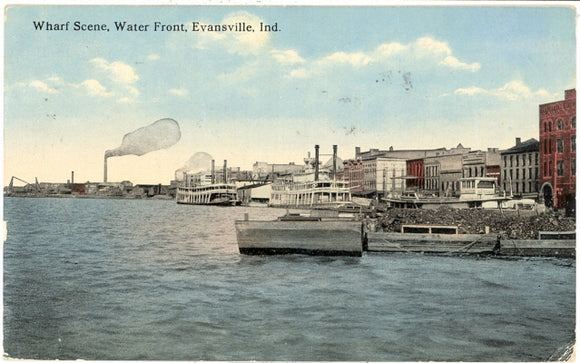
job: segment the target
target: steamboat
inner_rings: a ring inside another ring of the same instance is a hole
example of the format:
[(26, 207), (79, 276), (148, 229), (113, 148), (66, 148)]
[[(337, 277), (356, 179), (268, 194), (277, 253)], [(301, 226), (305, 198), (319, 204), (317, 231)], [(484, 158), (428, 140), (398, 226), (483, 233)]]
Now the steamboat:
[(236, 186), (227, 182), (227, 161), (224, 160), (223, 177), (222, 183), (215, 182), (215, 170), (214, 161), (212, 160), (211, 174), (199, 173), (192, 174), (184, 173), (184, 180), (180, 186), (178, 186), (176, 194), (176, 202), (179, 204), (203, 205), (230, 206), (240, 205), (241, 201), (239, 200)]

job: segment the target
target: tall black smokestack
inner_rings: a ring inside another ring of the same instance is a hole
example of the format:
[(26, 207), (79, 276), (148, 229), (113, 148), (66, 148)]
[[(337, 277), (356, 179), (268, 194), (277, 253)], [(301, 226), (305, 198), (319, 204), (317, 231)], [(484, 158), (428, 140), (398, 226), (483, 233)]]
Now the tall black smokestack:
[(315, 145), (315, 181), (318, 181), (319, 179), (319, 145)]
[(224, 160), (223, 171), (223, 182), (226, 183), (227, 183), (227, 160)]
[(334, 180), (336, 178), (337, 164), (337, 145), (333, 145), (333, 176)]
[(213, 158), (211, 161), (211, 183), (214, 184), (215, 182), (215, 161)]
[(74, 171), (71, 171), (71, 184), (74, 184)]
[(105, 154), (104, 159), (104, 175), (103, 182), (106, 183), (107, 183), (107, 160), (108, 156), (109, 155)]

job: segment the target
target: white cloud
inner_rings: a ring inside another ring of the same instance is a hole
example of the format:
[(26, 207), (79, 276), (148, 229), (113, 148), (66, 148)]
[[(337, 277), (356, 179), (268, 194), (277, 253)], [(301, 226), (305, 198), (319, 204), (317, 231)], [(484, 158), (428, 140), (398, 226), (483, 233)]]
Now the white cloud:
[(227, 25), (235, 26), (239, 24), (251, 25), (254, 31), (229, 31), (225, 32), (219, 31), (204, 31), (196, 34), (197, 41), (195, 47), (201, 49), (207, 49), (214, 46), (218, 46), (230, 53), (244, 55), (257, 54), (261, 53), (268, 47), (270, 39), (270, 33), (259, 31), (261, 22), (266, 22), (255, 15), (245, 11), (238, 11), (227, 15), (218, 23), (203, 23), (202, 26)]
[(460, 61), (456, 58), (452, 56), (447, 56), (438, 64), (446, 66), (456, 69), (461, 69), (468, 70), (472, 72), (478, 71), (481, 67), (481, 65), (477, 62), (470, 64), (465, 63)]
[(392, 43), (385, 43), (378, 46), (376, 50), (378, 54), (378, 55), (385, 56), (391, 56), (402, 52), (408, 50), (409, 47), (403, 45), (399, 43), (394, 42)]
[(107, 97), (112, 95), (112, 93), (107, 91), (107, 90), (104, 86), (100, 84), (100, 82), (94, 79), (89, 79), (84, 81), (80, 84), (80, 85), (86, 89), (90, 95), (95, 96)]
[(540, 89), (534, 92), (520, 80), (515, 80), (506, 83), (504, 86), (497, 88), (488, 90), (478, 87), (461, 88), (454, 91), (455, 94), (460, 95), (474, 96), (475, 95), (489, 95), (513, 101), (521, 99), (527, 99), (535, 97), (542, 99), (554, 98), (558, 96), (550, 93), (544, 89)]
[(189, 92), (185, 89), (170, 89), (169, 92), (170, 93), (174, 95), (182, 97), (187, 95), (188, 93)]
[(124, 104), (134, 103), (135, 101), (135, 100), (129, 97), (123, 97), (117, 100), (118, 103), (126, 103)]
[(307, 70), (303, 68), (299, 68), (291, 71), (288, 77), (291, 78), (306, 78), (310, 75), (309, 74)]
[(272, 50), (271, 53), (275, 60), (282, 64), (286, 65), (290, 65), (300, 63), (304, 63), (305, 61), (298, 53), (297, 51), (293, 50)]
[(363, 52), (351, 53), (340, 52), (336, 52), (322, 59), (320, 63), (346, 63), (351, 65), (357, 67), (369, 64), (373, 61), (372, 57), (368, 55)]
[(420, 54), (439, 55), (443, 54), (444, 55), (451, 55), (452, 52), (447, 43), (439, 41), (430, 37), (422, 37), (413, 43), (412, 46), (416, 52)]
[[(455, 69), (476, 72), (481, 68), (481, 64), (476, 62), (472, 63), (467, 63), (458, 59), (452, 55), (452, 51), (447, 43), (430, 37), (423, 37), (407, 44), (402, 44), (397, 42), (385, 43), (379, 45), (373, 50), (368, 52), (362, 51), (348, 53), (346, 52), (338, 52), (325, 56), (318, 60), (312, 62), (308, 65), (302, 67), (309, 70), (308, 74), (316, 73), (316, 71), (323, 71), (329, 66), (337, 64), (349, 65), (356, 68), (373, 64), (384, 65), (391, 67), (399, 67), (408, 66), (421, 67), (415, 71), (423, 70), (432, 67), (447, 67)], [(299, 74), (305, 75), (305, 71)]]
[(461, 88), (454, 91), (455, 94), (462, 95), (467, 95), (472, 96), (478, 94), (486, 94), (490, 93), (486, 90), (482, 88), (478, 87), (470, 87), (468, 88)]
[(118, 83), (124, 84), (128, 84), (136, 82), (139, 78), (132, 67), (120, 61), (116, 61), (111, 63), (104, 59), (100, 58), (95, 58), (89, 61), (99, 68), (107, 71), (110, 79)]
[(35, 81), (31, 81), (28, 85), (32, 87), (38, 91), (46, 93), (55, 94), (59, 92), (54, 88), (49, 86), (48, 85), (48, 84), (44, 82), (37, 80), (33, 80)]

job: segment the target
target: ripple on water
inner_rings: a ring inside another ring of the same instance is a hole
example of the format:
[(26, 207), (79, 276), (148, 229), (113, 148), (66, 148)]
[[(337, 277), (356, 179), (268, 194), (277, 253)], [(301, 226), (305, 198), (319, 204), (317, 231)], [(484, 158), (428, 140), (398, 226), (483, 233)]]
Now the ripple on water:
[(555, 259), (510, 259), (438, 256), (400, 253), (389, 254), (369, 253), (360, 258), (304, 256), (243, 256), (238, 253), (233, 222), (249, 212), (254, 219), (274, 219), (286, 210), (184, 206), (168, 201), (140, 201), (6, 198), (4, 208), (9, 234), (4, 246), (4, 349), (10, 357), (32, 359), (141, 360), (186, 360), (391, 361), (395, 360), (526, 361), (544, 360), (575, 337), (575, 261)]

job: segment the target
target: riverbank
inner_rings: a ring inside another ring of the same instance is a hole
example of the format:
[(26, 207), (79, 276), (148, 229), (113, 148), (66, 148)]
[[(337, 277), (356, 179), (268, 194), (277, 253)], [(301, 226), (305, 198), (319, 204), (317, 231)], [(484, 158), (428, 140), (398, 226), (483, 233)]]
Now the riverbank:
[(498, 233), (505, 239), (538, 239), (538, 231), (576, 231), (575, 219), (555, 212), (547, 212), (539, 214), (532, 211), (496, 210), (440, 208), (436, 210), (410, 209), (392, 209), (365, 219), (367, 227), (370, 231), (399, 232), (402, 225), (446, 225), (458, 227), (458, 233), (465, 234), (474, 234), (485, 233), (486, 227), (489, 227), (489, 233)]

